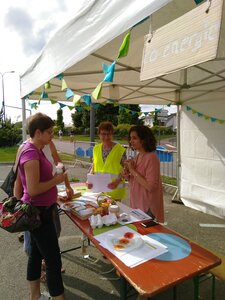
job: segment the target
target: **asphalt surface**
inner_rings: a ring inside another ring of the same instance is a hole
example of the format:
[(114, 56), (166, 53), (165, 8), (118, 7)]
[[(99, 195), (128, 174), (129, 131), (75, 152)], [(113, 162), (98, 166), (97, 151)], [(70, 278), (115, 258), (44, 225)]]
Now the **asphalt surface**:
[[(90, 245), (87, 249), (87, 253), (90, 254), (91, 259), (85, 259), (80, 249), (63, 254), (62, 259), (66, 271), (63, 275), (66, 299), (69, 300), (103, 299), (112, 300), (119, 299), (119, 280), (109, 261), (103, 258), (100, 252)], [(166, 221), (166, 226), (174, 230), (196, 242), (206, 247), (210, 250), (225, 255), (225, 228), (216, 227), (212, 224), (225, 224), (225, 220), (196, 211), (179, 204), (173, 203), (172, 198), (174, 190), (165, 187), (164, 194)], [(29, 292), (26, 280), (26, 270), (27, 258), (23, 250), (23, 244), (18, 241), (17, 234), (10, 234), (3, 230), (0, 230), (0, 300), (29, 300)], [(81, 245), (81, 233), (65, 215), (61, 215), (62, 231), (59, 241), (61, 250), (67, 249)], [(189, 280), (177, 286), (177, 299), (185, 300), (189, 300), (193, 299), (193, 281)], [(67, 166), (69, 170), (69, 177), (75, 177), (82, 181), (86, 180), (87, 169), (78, 164), (74, 166), (72, 164)], [(207, 280), (200, 285), (200, 299), (211, 300), (211, 282)], [(216, 300), (225, 300), (225, 282), (216, 279)], [(173, 298), (172, 289), (156, 296), (150, 299), (157, 300), (169, 300)], [(0, 164), (0, 180), (4, 179), (10, 169), (10, 165), (4, 164)], [(211, 224), (210, 227), (203, 227), (198, 224)], [(134, 300), (138, 296), (134, 294), (129, 299)], [(47, 291), (46, 285), (42, 284), (42, 290)], [(71, 148), (72, 143), (67, 143), (66, 147)], [(123, 202), (129, 203), (129, 197)]]

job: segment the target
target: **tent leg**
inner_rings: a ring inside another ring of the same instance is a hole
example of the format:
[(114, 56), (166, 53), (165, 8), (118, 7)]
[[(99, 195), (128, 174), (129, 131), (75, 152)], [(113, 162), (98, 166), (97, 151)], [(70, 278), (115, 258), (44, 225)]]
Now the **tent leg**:
[[(180, 169), (181, 165), (180, 152), (180, 111), (181, 107), (180, 104), (180, 91), (178, 90), (176, 90), (176, 94), (175, 94), (177, 106), (177, 162), (176, 171), (177, 185), (177, 189), (172, 199), (172, 202), (179, 203), (181, 204), (182, 202), (180, 199)], [(175, 199), (176, 197), (176, 201)]]

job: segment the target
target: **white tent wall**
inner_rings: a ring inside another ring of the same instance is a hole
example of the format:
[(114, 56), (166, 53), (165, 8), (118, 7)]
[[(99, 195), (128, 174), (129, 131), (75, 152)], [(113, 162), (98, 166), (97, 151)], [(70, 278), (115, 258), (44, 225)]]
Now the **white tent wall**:
[[(181, 140), (181, 184), (180, 195), (181, 199), (185, 205), (203, 212), (217, 216), (221, 218), (225, 218), (225, 131), (224, 124), (219, 124), (203, 117), (199, 117), (196, 112), (194, 115), (191, 110), (188, 112), (184, 105), (181, 112), (181, 126), (180, 130)], [(193, 105), (193, 109), (206, 115), (210, 115), (219, 119), (225, 119), (224, 101), (212, 99), (209, 103), (200, 103)]]

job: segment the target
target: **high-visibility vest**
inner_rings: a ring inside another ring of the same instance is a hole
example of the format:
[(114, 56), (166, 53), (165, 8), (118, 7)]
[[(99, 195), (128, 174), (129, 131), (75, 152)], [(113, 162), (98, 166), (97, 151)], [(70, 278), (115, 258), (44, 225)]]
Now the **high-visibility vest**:
[[(124, 147), (119, 144), (114, 145), (112, 149), (109, 153), (104, 163), (102, 153), (102, 144), (98, 144), (96, 145), (95, 145), (93, 150), (94, 172), (97, 173), (107, 173), (111, 175), (112, 181), (116, 179), (120, 176), (122, 170), (121, 161), (123, 155), (126, 150)], [(121, 181), (119, 185), (118, 185), (116, 189), (112, 190), (112, 192), (107, 192), (106, 194), (110, 196), (114, 199), (120, 199), (124, 198), (126, 194), (125, 183), (124, 181)]]

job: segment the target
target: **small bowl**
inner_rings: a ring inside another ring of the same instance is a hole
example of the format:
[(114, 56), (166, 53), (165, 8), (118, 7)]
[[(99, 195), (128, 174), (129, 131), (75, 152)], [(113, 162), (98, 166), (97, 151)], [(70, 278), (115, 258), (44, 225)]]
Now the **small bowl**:
[(119, 212), (119, 206), (117, 205), (110, 205), (109, 208), (109, 212), (111, 213), (115, 213), (117, 215)]

